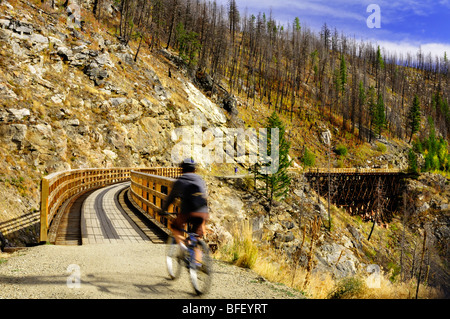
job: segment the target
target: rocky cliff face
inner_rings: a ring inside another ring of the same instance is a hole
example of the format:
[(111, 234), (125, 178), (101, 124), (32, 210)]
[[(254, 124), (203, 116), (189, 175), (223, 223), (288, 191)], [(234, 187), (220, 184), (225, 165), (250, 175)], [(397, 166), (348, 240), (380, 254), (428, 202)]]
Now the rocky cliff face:
[[(67, 22), (64, 15), (48, 15), (23, 2), (3, 1), (0, 6), (0, 177), (3, 182), (0, 186), (0, 194), (4, 197), (15, 198), (21, 204), (13, 205), (7, 200), (0, 200), (0, 221), (10, 221), (30, 213), (36, 216), (39, 209), (39, 184), (41, 176), (57, 171), (78, 168), (93, 167), (174, 165), (171, 161), (171, 151), (177, 140), (172, 140), (174, 128), (182, 126), (193, 126), (195, 118), (201, 116), (205, 126), (224, 126), (227, 121), (225, 112), (220, 105), (214, 103), (189, 81), (186, 71), (164, 57), (173, 55), (169, 52), (149, 54), (144, 48), (138, 59), (134, 61), (135, 50), (121, 43), (119, 39), (100, 29), (87, 25), (80, 29)], [(37, 234), (35, 222), (29, 232)]]

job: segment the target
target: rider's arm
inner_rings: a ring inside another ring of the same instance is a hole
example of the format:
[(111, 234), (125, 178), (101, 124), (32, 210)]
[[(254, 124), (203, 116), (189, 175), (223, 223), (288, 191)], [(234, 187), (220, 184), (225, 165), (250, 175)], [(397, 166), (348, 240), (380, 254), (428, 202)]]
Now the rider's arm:
[(162, 212), (166, 212), (168, 208), (173, 202), (176, 199), (174, 198), (180, 197), (181, 193), (180, 194), (181, 187), (180, 182), (177, 180), (174, 184), (172, 189), (170, 193), (164, 202), (161, 209), (162, 209)]

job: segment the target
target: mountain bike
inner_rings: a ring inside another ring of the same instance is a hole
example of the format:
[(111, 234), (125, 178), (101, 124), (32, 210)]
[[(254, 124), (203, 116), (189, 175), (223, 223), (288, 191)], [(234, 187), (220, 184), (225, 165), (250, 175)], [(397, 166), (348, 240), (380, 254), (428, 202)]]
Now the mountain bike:
[[(166, 264), (170, 279), (174, 280), (179, 277), (183, 266), (187, 268), (190, 278), (190, 280), (197, 295), (206, 294), (209, 290), (212, 280), (212, 261), (208, 245), (194, 233), (183, 230), (183, 231), (188, 236), (184, 239), (184, 243), (187, 249), (183, 249), (180, 245), (177, 244), (174, 237), (170, 236), (167, 242), (166, 260)], [(196, 248), (200, 250), (199, 256), (200, 256), (199, 260), (195, 260), (195, 250)]]

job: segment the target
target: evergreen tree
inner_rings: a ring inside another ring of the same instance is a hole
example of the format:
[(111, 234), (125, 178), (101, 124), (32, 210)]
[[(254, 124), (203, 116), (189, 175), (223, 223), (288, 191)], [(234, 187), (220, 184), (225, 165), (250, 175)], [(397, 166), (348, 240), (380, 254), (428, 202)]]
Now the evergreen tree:
[(379, 94), (377, 103), (376, 103), (374, 112), (373, 117), (373, 122), (377, 133), (378, 133), (379, 137), (381, 137), (381, 135), (383, 128), (385, 128), (386, 124), (385, 109), (383, 97)]
[(418, 169), (417, 156), (415, 152), (411, 149), (410, 149), (408, 153), (408, 172), (412, 174), (416, 174), (418, 173)]
[(368, 90), (367, 96), (367, 100), (369, 115), (370, 122), (369, 127), (369, 142), (371, 142), (372, 136), (372, 128), (374, 124), (374, 120), (376, 111), (376, 103), (375, 101), (376, 97), (375, 88), (371, 85)]
[(360, 81), (359, 84), (359, 88), (358, 103), (359, 107), (358, 112), (358, 119), (359, 139), (362, 140), (362, 136), (361, 132), (363, 131), (362, 127), (363, 113), (363, 108), (366, 103), (366, 94), (364, 86), (362, 81)]
[(343, 95), (345, 91), (345, 85), (347, 82), (347, 70), (345, 58), (343, 54), (341, 55), (340, 70), (340, 88), (342, 92)]
[(410, 144), (413, 135), (417, 132), (419, 131), (420, 125), (420, 115), (421, 117), (420, 108), (420, 103), (419, 99), (417, 95), (415, 95), (414, 98), (413, 103), (409, 111), (408, 120), (408, 124), (411, 130), (411, 132), (409, 142)]
[(200, 43), (198, 39), (198, 34), (194, 32), (188, 32), (184, 27), (183, 23), (180, 22), (176, 27), (176, 35), (177, 35), (176, 39), (178, 44), (178, 48), (180, 56), (185, 63), (189, 65), (196, 64), (196, 57), (201, 47)]
[[(271, 149), (272, 145), (272, 128), (278, 128), (278, 158), (275, 159), (275, 163), (267, 163), (255, 165), (254, 171), (256, 178), (265, 181), (265, 194), (269, 201), (271, 207), (273, 199), (280, 199), (286, 196), (289, 190), (291, 179), (287, 174), (287, 170), (290, 166), (292, 162), (289, 157), (290, 142), (286, 140), (285, 133), (285, 127), (275, 111), (274, 111), (267, 121), (267, 140), (268, 156), (272, 155), (273, 150)], [(274, 165), (278, 166), (278, 170), (265, 174), (264, 169), (259, 169), (276, 164)]]
[(381, 76), (378, 76), (382, 73), (381, 72), (385, 67), (384, 61), (382, 56), (381, 53), (380, 46), (378, 46), (377, 49), (375, 65), (376, 67), (376, 74), (375, 78), (377, 85), (377, 93), (380, 94), (381, 86)]

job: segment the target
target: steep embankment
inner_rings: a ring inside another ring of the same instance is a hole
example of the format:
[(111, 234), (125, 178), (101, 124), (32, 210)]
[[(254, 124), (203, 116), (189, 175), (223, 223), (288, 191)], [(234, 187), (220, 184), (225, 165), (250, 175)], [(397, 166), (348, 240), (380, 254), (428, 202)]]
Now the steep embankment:
[(19, 245), (28, 242), (35, 242), (38, 234), (39, 186), (41, 176), (57, 171), (78, 168), (93, 167), (173, 165), (171, 158), (171, 151), (175, 142), (171, 139), (175, 127), (192, 125), (196, 116), (202, 115), (207, 125), (222, 126), (226, 121), (225, 111), (209, 100), (189, 82), (185, 72), (159, 52), (150, 53), (146, 48), (142, 48), (138, 60), (134, 61), (135, 51), (107, 32), (97, 23), (88, 24), (81, 30), (69, 23), (63, 11), (53, 15), (45, 14), (21, 1), (12, 1), (0, 3), (0, 66), (0, 142), (0, 230), (9, 240)]

